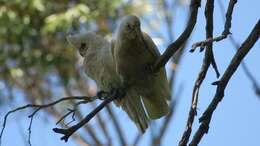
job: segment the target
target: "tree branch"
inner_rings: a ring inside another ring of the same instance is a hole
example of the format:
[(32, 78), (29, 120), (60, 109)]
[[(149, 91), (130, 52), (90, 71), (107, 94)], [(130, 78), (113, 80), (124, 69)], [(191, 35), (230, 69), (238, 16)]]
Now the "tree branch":
[(167, 63), (171, 56), (173, 56), (180, 47), (186, 42), (190, 35), (193, 30), (197, 20), (198, 9), (200, 6), (201, 0), (192, 0), (190, 4), (190, 16), (188, 21), (188, 25), (186, 27), (184, 31), (177, 40), (168, 46), (166, 50), (163, 54), (155, 64), (152, 69), (152, 71), (156, 72), (157, 71), (163, 66)]
[(98, 98), (96, 97), (79, 96), (72, 96), (70, 97), (65, 97), (48, 104), (43, 105), (31, 104), (26, 105), (21, 107), (19, 107), (15, 109), (10, 111), (5, 115), (2, 130), (1, 128), (0, 139), (0, 143), (1, 145), (1, 141), (3, 134), (4, 130), (6, 126), (7, 119), (10, 114), (20, 110), (23, 110), (27, 108), (37, 108), (30, 116), (29, 114), (29, 118), (31, 118), (31, 120), (29, 126), (29, 138), (30, 136), (31, 131), (30, 133), (30, 131), (33, 117), (40, 109), (50, 107), (55, 105), (61, 102), (69, 100), (85, 100), (90, 102)]
[(212, 37), (200, 42), (198, 42), (192, 45), (192, 50), (191, 48), (190, 52), (194, 52), (196, 48), (200, 46), (201, 47), (201, 51), (203, 51), (205, 46), (207, 45), (205, 44), (211, 43), (215, 41), (220, 41), (226, 38), (227, 38), (227, 37), (230, 33), (231, 23), (233, 10), (234, 8), (234, 6), (237, 2), (237, 0), (230, 0), (227, 12), (226, 13), (226, 19), (224, 29), (221, 35), (217, 37), (213, 38)]
[[(243, 70), (248, 78), (252, 83), (254, 89), (257, 96), (260, 98), (260, 86), (257, 81), (256, 79), (250, 71), (248, 67), (244, 61), (241, 62), (241, 68), (242, 66)], [(230, 41), (233, 45), (236, 50), (240, 47), (239, 46), (236, 42), (232, 36), (230, 36), (229, 39)]]
[[(189, 140), (190, 135), (192, 130), (192, 126), (194, 121), (194, 119), (197, 113), (197, 106), (199, 91), (200, 87), (206, 76), (208, 69), (210, 65), (214, 59), (214, 57), (212, 49), (212, 42), (211, 42), (206, 45), (207, 49), (206, 50), (204, 59), (202, 64), (201, 69), (198, 76), (193, 89), (192, 97), (192, 101), (186, 126), (185, 130), (181, 139), (179, 143), (179, 146), (186, 146)], [(214, 0), (207, 0), (206, 7), (205, 7), (206, 27), (206, 38), (209, 38), (213, 36), (213, 20), (214, 4)], [(219, 75), (217, 68), (216, 70), (217, 76)]]
[[(256, 95), (260, 98), (260, 86), (257, 82), (257, 81), (253, 75), (250, 71), (248, 67), (247, 66), (244, 61), (242, 61), (241, 66), (249, 80), (252, 82), (253, 86), (253, 87), (255, 90)], [(238, 50), (239, 46), (239, 45), (236, 41), (234, 37), (231, 35), (229, 38), (229, 39), (231, 43), (234, 47), (235, 50)], [(225, 14), (223, 13), (224, 9), (223, 5), (221, 1), (218, 1), (218, 3), (220, 7), (222, 13), (221, 13), (223, 17), (224, 20)]]
[(115, 99), (116, 99), (116, 97), (118, 96), (114, 95), (110, 97), (105, 99), (105, 101), (103, 102), (96, 108), (90, 113), (81, 121), (77, 124), (71, 127), (66, 129), (56, 128), (53, 129), (54, 132), (59, 133), (64, 135), (65, 136), (61, 137), (61, 140), (65, 140), (63, 141), (67, 142), (70, 136), (80, 128), (83, 126), (90, 120), (101, 110), (109, 103)]
[(260, 35), (260, 21), (259, 19), (257, 23), (248, 37), (241, 46), (236, 53), (221, 79), (217, 83), (217, 87), (215, 95), (212, 101), (199, 120), (200, 120), (200, 126), (196, 132), (190, 144), (190, 146), (197, 146), (204, 134), (208, 132), (209, 126), (213, 113), (217, 107), (217, 106), (224, 96), (224, 91), (230, 79), (240, 64), (243, 59), (247, 54), (253, 46), (258, 39)]

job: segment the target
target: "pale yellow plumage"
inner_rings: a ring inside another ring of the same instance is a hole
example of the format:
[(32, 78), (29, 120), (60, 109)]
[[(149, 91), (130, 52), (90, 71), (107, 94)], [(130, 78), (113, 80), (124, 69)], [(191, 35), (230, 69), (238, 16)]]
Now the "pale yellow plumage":
[[(114, 57), (116, 65), (116, 70), (119, 75), (122, 82), (128, 84), (126, 83), (133, 80), (140, 75), (141, 72), (146, 72), (146, 69), (149, 68), (149, 65), (153, 65), (158, 58), (159, 58), (160, 54), (156, 46), (151, 39), (147, 34), (142, 32), (140, 26), (140, 21), (136, 16), (130, 15), (125, 17), (122, 23), (121, 23), (114, 49)], [(165, 115), (169, 112), (169, 107), (166, 100), (170, 100), (171, 96), (169, 86), (167, 81), (165, 69), (163, 67), (160, 71), (147, 77), (146, 79), (138, 82), (133, 87), (142, 98), (144, 105), (149, 117), (152, 119), (157, 119)]]

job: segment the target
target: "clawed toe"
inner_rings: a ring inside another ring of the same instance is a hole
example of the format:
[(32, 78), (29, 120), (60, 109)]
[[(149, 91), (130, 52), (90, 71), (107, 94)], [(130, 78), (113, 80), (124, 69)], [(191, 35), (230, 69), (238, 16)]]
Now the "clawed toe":
[(97, 94), (98, 99), (102, 100), (106, 99), (104, 98), (107, 97), (109, 93), (105, 91), (98, 91)]
[(111, 91), (111, 95), (117, 97), (117, 98), (121, 98), (125, 97), (126, 93), (125, 89), (121, 88), (113, 88)]

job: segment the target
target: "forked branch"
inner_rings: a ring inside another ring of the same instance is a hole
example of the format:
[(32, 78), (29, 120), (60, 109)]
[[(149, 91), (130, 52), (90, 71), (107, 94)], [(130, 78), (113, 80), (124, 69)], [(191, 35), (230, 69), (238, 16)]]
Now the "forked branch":
[(255, 26), (248, 37), (240, 47), (235, 55), (232, 59), (231, 62), (225, 72), (221, 78), (217, 83), (217, 87), (215, 95), (213, 99), (206, 110), (205, 111), (202, 116), (199, 120), (201, 124), (200, 125), (193, 138), (190, 144), (190, 146), (197, 146), (204, 134), (208, 133), (209, 126), (213, 113), (217, 107), (217, 106), (224, 96), (224, 92), (227, 85), (232, 76), (235, 72), (243, 59), (247, 54), (259, 38), (260, 34), (260, 21), (259, 19), (257, 23)]
[(42, 105), (34, 104), (30, 104), (20, 107), (17, 108), (8, 112), (5, 116), (4, 119), (3, 124), (0, 135), (0, 144), (1, 146), (1, 141), (5, 127), (6, 127), (7, 119), (9, 115), (15, 112), (29, 108), (36, 108), (32, 114), (27, 117), (31, 118), (29, 128), (28, 127), (29, 135), (29, 145), (30, 143), (30, 138), (31, 128), (33, 117), (38, 111), (44, 108), (47, 108), (55, 105), (64, 101), (73, 100), (79, 100), (87, 102), (90, 102), (95, 100), (99, 98), (95, 96), (94, 97), (80, 96), (72, 96), (70, 97), (65, 97), (57, 100), (51, 103)]
[(221, 35), (217, 37), (213, 38), (214, 37), (210, 38), (209, 38), (203, 41), (198, 42), (192, 45), (192, 50), (191, 48), (190, 52), (194, 52), (197, 47), (201, 47), (200, 51), (203, 51), (206, 45), (215, 41), (220, 41), (226, 38), (227, 38), (227, 37), (230, 33), (231, 23), (233, 10), (235, 5), (237, 2), (237, 0), (230, 0), (227, 12), (226, 13), (226, 19), (224, 29)]

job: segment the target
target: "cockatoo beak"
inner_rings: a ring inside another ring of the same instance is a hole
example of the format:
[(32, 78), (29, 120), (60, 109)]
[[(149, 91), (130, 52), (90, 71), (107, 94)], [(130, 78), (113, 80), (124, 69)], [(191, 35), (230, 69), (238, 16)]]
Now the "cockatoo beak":
[(135, 27), (134, 30), (137, 36), (140, 34), (141, 34), (141, 29), (139, 27)]
[(134, 37), (138, 37), (138, 40), (139, 38), (142, 43), (143, 41), (143, 44), (146, 44), (144, 38), (143, 34), (140, 28), (141, 27), (137, 27), (134, 29), (136, 36)]

